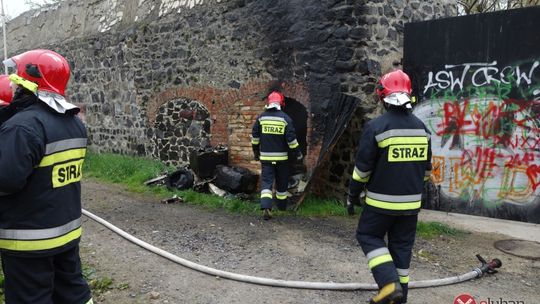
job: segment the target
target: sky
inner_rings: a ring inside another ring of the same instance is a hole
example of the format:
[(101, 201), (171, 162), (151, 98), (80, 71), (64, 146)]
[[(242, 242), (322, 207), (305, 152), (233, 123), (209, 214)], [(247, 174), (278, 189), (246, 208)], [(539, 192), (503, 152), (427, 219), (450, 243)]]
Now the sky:
[[(3, 0), (4, 6), (5, 14), (11, 16), (9, 17), (14, 18), (25, 11), (29, 10), (30, 8), (26, 3), (25, 5), (26, 0)], [(39, 3), (43, 3), (43, 1), (41, 0), (33, 0), (34, 2)]]

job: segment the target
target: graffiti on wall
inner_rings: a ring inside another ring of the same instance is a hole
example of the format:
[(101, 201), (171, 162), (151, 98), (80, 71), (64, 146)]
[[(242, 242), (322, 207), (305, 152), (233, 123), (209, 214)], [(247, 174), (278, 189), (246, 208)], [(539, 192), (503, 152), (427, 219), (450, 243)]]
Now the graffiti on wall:
[(521, 205), (533, 203), (540, 195), (540, 81), (540, 60), (530, 60), (501, 65), (496, 61), (467, 63), (446, 65), (440, 70), (428, 71), (422, 88), (424, 101), (414, 109), (414, 113), (425, 122), (432, 134), (433, 163), (434, 167), (432, 181), (440, 187), (441, 191), (447, 196), (471, 203), (482, 202), (485, 207), (496, 207), (504, 203)]
[(540, 52), (538, 47), (540, 39), (536, 29), (540, 27), (540, 6), (406, 24), (404, 44), (404, 70), (411, 76), (414, 93), (420, 101), (413, 111), (424, 121), (431, 131), (434, 170), (424, 206), (428, 208), (508, 219), (540, 223)]

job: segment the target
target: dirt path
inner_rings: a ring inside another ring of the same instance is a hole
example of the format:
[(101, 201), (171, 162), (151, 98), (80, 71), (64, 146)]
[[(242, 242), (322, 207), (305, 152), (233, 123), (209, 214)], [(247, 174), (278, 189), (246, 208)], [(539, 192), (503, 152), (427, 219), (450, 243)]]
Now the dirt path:
[[(354, 235), (357, 218), (308, 218), (289, 216), (274, 219), (266, 223), (256, 216), (239, 215), (182, 204), (161, 204), (153, 197), (130, 193), (118, 186), (105, 185), (94, 181), (85, 181), (83, 185), (83, 208), (103, 218), (124, 230), (147, 242), (188, 260), (227, 271), (271, 278), (293, 280), (373, 283), (365, 258), (358, 247)], [(81, 249), (83, 261), (97, 269), (100, 276), (113, 278), (115, 288), (99, 296), (97, 303), (129, 304), (134, 303), (365, 303), (374, 292), (365, 291), (343, 292), (274, 288), (220, 279), (185, 268), (134, 245), (85, 217)], [(507, 255), (493, 248), (493, 242), (504, 237), (484, 234), (469, 234), (456, 238), (441, 237), (431, 240), (417, 239), (411, 270), (411, 280), (440, 278), (469, 271), (478, 264), (474, 256), (477, 252), (488, 258), (499, 257), (504, 264), (500, 273), (483, 279), (451, 286), (411, 291), (409, 303), (453, 303), (454, 297), (464, 292), (473, 295), (478, 300), (511, 300), (531, 304), (540, 304), (538, 289), (540, 285), (540, 263)], [(151, 299), (151, 292), (159, 293), (156, 299)]]

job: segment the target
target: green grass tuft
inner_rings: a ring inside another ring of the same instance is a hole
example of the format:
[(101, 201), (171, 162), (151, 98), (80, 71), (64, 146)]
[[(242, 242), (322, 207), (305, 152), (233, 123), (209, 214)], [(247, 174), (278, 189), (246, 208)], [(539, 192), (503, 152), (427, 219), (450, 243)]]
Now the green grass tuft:
[[(344, 205), (344, 203), (336, 199), (325, 199), (309, 196), (302, 202), (297, 214), (303, 216), (347, 216), (347, 211)], [(356, 213), (360, 212), (357, 208)]]
[(437, 237), (441, 235), (446, 236), (459, 237), (465, 235), (467, 231), (460, 230), (439, 222), (418, 222), (417, 227), (417, 236), (427, 239)]
[(90, 152), (86, 155), (83, 172), (85, 176), (92, 177), (109, 182), (122, 184), (127, 186), (129, 190), (139, 192), (146, 192), (148, 188), (142, 183), (165, 172), (168, 168), (160, 162), (150, 159), (111, 154), (98, 154)]

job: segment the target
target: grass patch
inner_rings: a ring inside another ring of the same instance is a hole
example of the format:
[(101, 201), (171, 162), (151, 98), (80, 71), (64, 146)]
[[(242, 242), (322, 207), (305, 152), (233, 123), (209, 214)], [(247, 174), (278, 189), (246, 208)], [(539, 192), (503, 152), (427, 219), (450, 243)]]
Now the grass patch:
[(200, 205), (212, 209), (222, 209), (233, 212), (240, 213), (250, 213), (258, 211), (258, 205), (251, 201), (245, 201), (234, 198), (224, 198), (206, 193), (200, 193), (193, 190), (169, 190), (163, 186), (145, 186), (144, 182), (162, 174), (174, 172), (174, 168), (165, 166), (161, 162), (151, 159), (106, 153), (102, 154), (88, 152), (84, 164), (84, 173), (85, 177), (91, 177), (102, 181), (119, 184), (126, 186), (128, 190), (140, 193), (150, 193), (156, 195), (161, 199), (171, 198), (175, 195), (181, 197), (185, 202), (196, 205)]
[(108, 277), (99, 277), (96, 272), (96, 269), (88, 265), (84, 264), (82, 266), (83, 277), (87, 282), (91, 290), (93, 297), (95, 298), (105, 293), (106, 291), (114, 289), (113, 283), (113, 279)]
[(418, 222), (417, 227), (417, 235), (425, 239), (428, 239), (440, 236), (440, 235), (447, 236), (457, 237), (462, 236), (467, 233), (465, 231), (454, 228), (442, 223), (438, 222)]
[[(344, 203), (336, 199), (323, 199), (315, 197), (308, 196), (302, 203), (299, 209), (297, 214), (303, 216), (347, 216), (347, 211), (345, 207), (344, 208)], [(357, 209), (356, 215), (360, 209)]]
[[(174, 168), (168, 167), (156, 160), (145, 158), (105, 153), (101, 154), (89, 152), (84, 163), (84, 173), (86, 177), (92, 177), (102, 181), (124, 185), (131, 191), (142, 193), (150, 193), (156, 195), (160, 199), (170, 198), (176, 195), (182, 198), (185, 202), (211, 209), (223, 209), (230, 212), (248, 214), (256, 214), (260, 213), (257, 194), (253, 200), (242, 200), (234, 198), (220, 197), (206, 193), (200, 193), (193, 190), (180, 191), (176, 190), (172, 191), (163, 186), (146, 186), (143, 182), (168, 172), (173, 172)], [(304, 201), (297, 212), (299, 216), (348, 216), (344, 203), (336, 199), (324, 199), (308, 196)], [(467, 232), (459, 230), (438, 222), (418, 222), (417, 229), (417, 236), (424, 238), (432, 238), (440, 235), (453, 236), (461, 236)], [(292, 214), (288, 212), (280, 212), (276, 210), (275, 215), (286, 216)], [(356, 207), (356, 214), (361, 213), (361, 208)]]
[(100, 154), (89, 152), (86, 156), (84, 164), (84, 171), (85, 176), (92, 177), (108, 182), (122, 184), (128, 187), (129, 190), (137, 192), (147, 192), (149, 188), (142, 183), (165, 172), (168, 168), (160, 162), (145, 158), (139, 158), (113, 154)]

